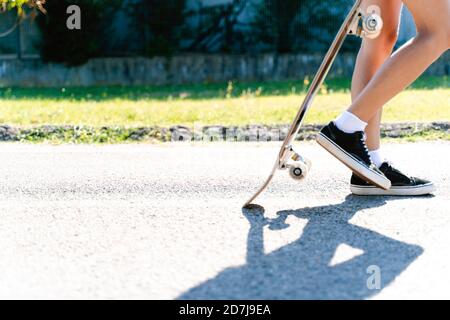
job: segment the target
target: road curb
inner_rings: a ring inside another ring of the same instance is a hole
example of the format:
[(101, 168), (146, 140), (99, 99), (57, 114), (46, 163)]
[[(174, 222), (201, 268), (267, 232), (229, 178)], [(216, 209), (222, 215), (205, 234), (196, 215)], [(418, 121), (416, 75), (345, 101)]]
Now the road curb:
[[(230, 142), (237, 141), (284, 141), (290, 125), (276, 125), (272, 126), (262, 125), (232, 126), (206, 126), (195, 128), (191, 128), (183, 126), (174, 126), (169, 128), (153, 127), (130, 127), (112, 126), (94, 127), (88, 126), (50, 125), (31, 127), (20, 127), (5, 125), (0, 125), (0, 142), (43, 142), (47, 141), (81, 143), (112, 143), (135, 142), (209, 141), (226, 141)], [(391, 123), (383, 124), (381, 132), (383, 138), (398, 139), (410, 137), (418, 138), (431, 136), (435, 133), (441, 138), (450, 137), (450, 122), (431, 122), (429, 123)], [(303, 126), (296, 140), (312, 140), (324, 124), (309, 124)]]

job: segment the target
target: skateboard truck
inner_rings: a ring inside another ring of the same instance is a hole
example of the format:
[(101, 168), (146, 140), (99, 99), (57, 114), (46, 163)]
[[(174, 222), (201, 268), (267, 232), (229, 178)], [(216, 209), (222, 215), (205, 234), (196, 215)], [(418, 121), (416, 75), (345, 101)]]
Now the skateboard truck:
[(304, 179), (310, 170), (312, 162), (304, 158), (293, 148), (293, 144), (306, 114), (313, 102), (314, 98), (318, 92), (342, 46), (347, 35), (354, 35), (360, 37), (372, 39), (376, 38), (380, 34), (383, 24), (378, 6), (369, 6), (365, 12), (360, 7), (363, 0), (356, 0), (354, 5), (346, 18), (320, 66), (309, 88), (305, 98), (292, 124), (282, 145), (276, 161), (272, 170), (269, 176), (264, 183), (252, 197), (245, 203), (244, 207), (249, 207), (253, 202), (268, 186), (275, 175), (276, 171), (289, 169), (289, 174), (293, 179), (298, 180)]
[(377, 6), (370, 6), (367, 10), (367, 14), (365, 15), (363, 10), (360, 7), (357, 14), (350, 25), (348, 32), (349, 35), (354, 35), (359, 37), (364, 38), (374, 39), (378, 37), (383, 27), (383, 21), (379, 13), (379, 10)]
[(291, 144), (290, 146), (286, 146), (283, 150), (283, 155), (279, 158), (279, 162), (278, 169), (281, 170), (289, 169), (289, 176), (295, 180), (300, 180), (305, 179), (311, 168), (312, 164), (310, 160), (303, 157), (297, 152), (296, 152), (294, 148)]

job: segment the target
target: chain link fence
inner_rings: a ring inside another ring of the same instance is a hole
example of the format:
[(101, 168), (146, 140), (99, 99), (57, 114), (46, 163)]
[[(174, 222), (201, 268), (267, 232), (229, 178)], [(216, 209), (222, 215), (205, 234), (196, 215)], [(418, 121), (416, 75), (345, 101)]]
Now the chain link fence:
[(0, 12), (0, 58), (5, 59), (16, 59), (39, 58), (39, 53), (38, 44), (41, 38), (39, 30), (33, 20), (29, 18), (19, 22), (16, 12)]
[[(169, 54), (190, 53), (250, 54), (273, 53), (323, 53), (328, 47), (349, 7), (354, 2), (350, 0), (187, 0), (183, 12), (183, 22), (175, 26), (167, 25), (168, 18), (163, 14), (152, 14), (151, 10), (157, 10), (159, 1), (152, 1), (151, 7), (144, 0), (125, 0), (114, 14), (108, 16), (97, 23), (102, 24), (101, 30), (106, 30), (100, 35), (98, 57), (122, 57), (167, 55), (167, 48), (155, 44), (151, 39), (158, 39), (159, 35), (151, 35), (151, 26), (158, 26), (157, 18), (161, 20), (160, 24), (165, 29), (174, 27), (175, 46)], [(35, 21), (26, 19), (18, 25), (16, 15), (12, 12), (2, 12), (0, 16), (0, 58), (38, 58), (42, 37)], [(405, 10), (402, 30), (400, 34), (400, 44), (414, 35), (415, 28), (411, 17)], [(343, 51), (355, 52), (360, 40), (350, 39), (346, 44)], [(145, 10), (150, 11), (151, 23), (142, 14)], [(164, 2), (166, 7), (169, 2)]]

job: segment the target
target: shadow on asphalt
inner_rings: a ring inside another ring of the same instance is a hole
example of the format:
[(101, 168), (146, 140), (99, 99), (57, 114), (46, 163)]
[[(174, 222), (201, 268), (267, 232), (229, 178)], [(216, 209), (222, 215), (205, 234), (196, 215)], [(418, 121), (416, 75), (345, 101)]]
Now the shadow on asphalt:
[[(280, 211), (275, 219), (264, 218), (264, 208), (258, 206), (251, 209), (243, 209), (243, 213), (250, 223), (247, 244), (247, 261), (245, 265), (225, 269), (215, 277), (183, 293), (178, 299), (331, 299), (363, 299), (379, 293), (379, 290), (370, 290), (367, 286), (367, 281), (370, 276), (367, 272), (368, 267), (375, 265), (381, 268), (381, 291), (411, 264), (423, 251), (422, 247), (401, 242), (378, 233), (349, 223), (350, 219), (361, 210), (383, 206), (386, 202), (401, 199), (382, 197), (369, 198), (349, 195), (342, 204), (305, 208), (289, 211)], [(268, 254), (264, 253), (263, 228), (267, 226), (272, 230), (279, 230), (289, 227), (285, 221), (290, 216), (308, 220), (299, 239)], [(330, 262), (340, 244), (345, 244), (363, 251), (364, 253), (340, 264), (330, 266)]]

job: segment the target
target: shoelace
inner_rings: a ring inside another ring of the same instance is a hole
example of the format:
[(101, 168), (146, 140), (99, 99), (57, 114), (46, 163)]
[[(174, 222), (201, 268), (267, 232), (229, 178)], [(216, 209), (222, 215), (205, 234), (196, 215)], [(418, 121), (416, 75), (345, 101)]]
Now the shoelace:
[(372, 162), (369, 154), (369, 150), (365, 142), (366, 140), (366, 135), (364, 132), (360, 132), (359, 137), (360, 146), (361, 146), (365, 158), (364, 160), (370, 163)]

